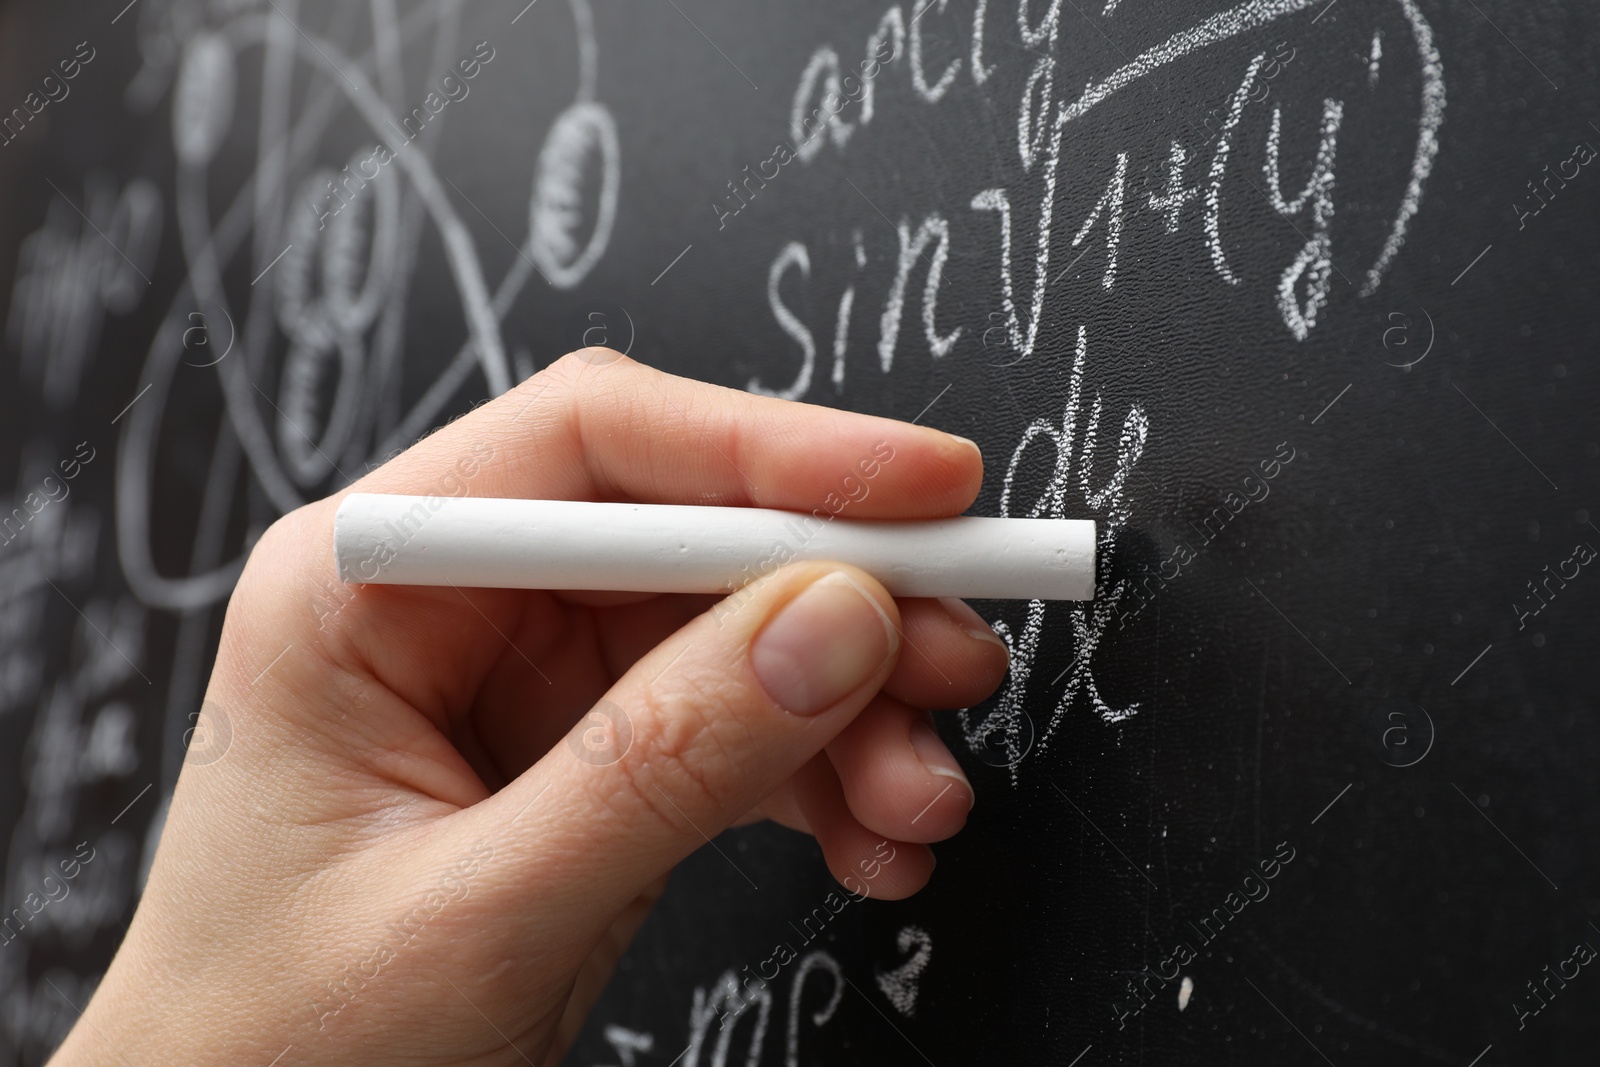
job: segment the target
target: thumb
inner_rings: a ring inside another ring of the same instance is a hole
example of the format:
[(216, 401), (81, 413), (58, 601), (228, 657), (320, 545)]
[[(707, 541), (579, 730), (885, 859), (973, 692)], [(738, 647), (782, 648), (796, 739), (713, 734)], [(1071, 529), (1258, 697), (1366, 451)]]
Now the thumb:
[(901, 643), (901, 620), (895, 601), (880, 583), (862, 570), (841, 564), (811, 561), (791, 564), (741, 589), (686, 625), (634, 664), (566, 738), (495, 797), (457, 814), (485, 822), (468, 833), (490, 833), (506, 841), (519, 910), (563, 899), (585, 914), (567, 916), (593, 930), (689, 854), (745, 814), (816, 755), (864, 709), (893, 671)]

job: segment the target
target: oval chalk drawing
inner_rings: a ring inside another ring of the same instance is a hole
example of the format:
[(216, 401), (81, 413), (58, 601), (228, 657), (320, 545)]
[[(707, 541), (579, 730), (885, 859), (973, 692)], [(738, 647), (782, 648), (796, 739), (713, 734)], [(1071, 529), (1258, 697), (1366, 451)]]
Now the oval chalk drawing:
[[(581, 101), (566, 109), (551, 128), (539, 157), (530, 210), (530, 240), (532, 256), (550, 283), (558, 289), (570, 289), (579, 284), (604, 254), (614, 223), (620, 186), (620, 148), (614, 120), (603, 104)], [(592, 165), (599, 168), (600, 185), (592, 232), (580, 252), (579, 237), (584, 221), (584, 181)]]
[[(313, 488), (337, 468), (332, 456), (342, 451), (358, 418), (362, 388), (365, 381), (365, 352), (361, 337), (345, 330), (332, 337), (308, 338), (293, 341), (283, 362), (277, 399), (273, 403), (278, 415), (277, 436), (279, 452), (291, 477), (300, 488)], [(326, 416), (322, 413), (329, 380), (338, 380)]]
[(396, 177), (382, 170), (369, 180), (360, 171), (360, 162), (367, 157), (358, 151), (352, 158), (346, 172), (357, 173), (362, 183), (350, 203), (343, 205), (327, 222), (327, 232), (321, 248), (323, 301), (328, 319), (342, 330), (353, 333), (365, 332), (378, 317), (396, 266), (400, 224), (400, 199)]
[[(274, 271), (272, 297), (280, 328), (288, 338), (298, 343), (323, 342), (330, 331), (324, 320), (325, 311), (315, 292), (320, 251), (325, 225), (316, 210), (290, 212), (286, 230), (288, 246)], [(307, 177), (297, 199), (309, 207), (320, 206), (320, 211), (327, 211), (332, 195), (329, 190), (336, 174), (331, 168), (322, 167)]]
[(194, 37), (186, 47), (173, 95), (173, 136), (177, 157), (184, 164), (197, 167), (208, 166), (229, 129), (233, 111), (235, 88), (235, 66), (233, 50), (219, 34), (205, 33)]

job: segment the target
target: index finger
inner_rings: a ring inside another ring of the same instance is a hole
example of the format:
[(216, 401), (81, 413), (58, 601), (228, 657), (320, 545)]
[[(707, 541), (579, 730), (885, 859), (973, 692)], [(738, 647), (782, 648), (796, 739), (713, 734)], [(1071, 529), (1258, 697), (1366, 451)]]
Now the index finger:
[[(555, 499), (626, 500), (645, 503), (706, 504), (847, 512), (851, 518), (912, 519), (956, 516), (971, 505), (982, 483), (982, 453), (971, 440), (902, 421), (751, 394), (662, 372), (608, 349), (586, 349), (566, 355), (509, 392), (429, 436), (346, 491)], [(441, 484), (468, 454), (480, 457), (465, 491)]]

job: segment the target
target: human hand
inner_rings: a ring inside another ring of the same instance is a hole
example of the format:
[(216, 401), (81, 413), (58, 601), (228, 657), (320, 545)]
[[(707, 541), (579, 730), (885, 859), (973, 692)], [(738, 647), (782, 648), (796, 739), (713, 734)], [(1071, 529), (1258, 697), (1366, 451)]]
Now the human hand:
[[(894, 599), (865, 571), (816, 561), (783, 565), (730, 597), (337, 585), (331, 523), (342, 493), (285, 515), (257, 543), (230, 602), (200, 724), (211, 742), (190, 747), (138, 910), (110, 970), (53, 1064), (484, 1064), (557, 1063), (674, 865), (727, 826), (764, 816), (817, 837), (832, 873), (852, 892), (897, 899), (918, 891), (934, 868), (929, 848), (964, 825), (973, 792), (924, 709), (969, 707), (996, 689), (1008, 665), (1006, 646), (960, 600)], [(756, 396), (663, 374), (601, 348), (568, 355), (518, 387), (437, 432), (350, 487), (347, 491), (840, 509), (851, 518), (906, 519), (956, 516), (972, 503), (982, 479), (982, 458), (971, 442), (900, 422)], [(896, 859), (861, 878), (886, 841)]]

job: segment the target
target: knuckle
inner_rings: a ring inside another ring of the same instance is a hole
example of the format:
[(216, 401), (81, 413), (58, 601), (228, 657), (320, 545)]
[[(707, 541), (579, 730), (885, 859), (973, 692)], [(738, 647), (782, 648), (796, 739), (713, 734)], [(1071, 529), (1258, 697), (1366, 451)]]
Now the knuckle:
[(328, 509), (322, 501), (302, 505), (280, 516), (264, 529), (250, 549), (240, 580), (240, 587), (258, 590), (282, 586), (286, 580), (298, 571), (298, 564), (303, 561), (308, 545), (315, 544), (321, 523), (325, 523)]
[(258, 538), (251, 554), (252, 559), (262, 552), (270, 552), (285, 543), (292, 543), (298, 535), (298, 531), (305, 525), (307, 512), (311, 505), (303, 505), (277, 517), (264, 529)]
[(568, 373), (575, 373), (618, 362), (628, 359), (623, 353), (604, 345), (597, 345), (583, 347), (567, 352), (551, 366), (561, 365)]
[(579, 356), (583, 349), (565, 353), (514, 386), (508, 394), (531, 398), (556, 394), (572, 394), (579, 379), (578, 369), (584, 365)]
[(666, 688), (650, 687), (641, 693), (633, 720), (633, 742), (617, 766), (618, 802), (646, 811), (680, 832), (696, 833), (696, 827), (731, 810), (737, 790), (727, 769), (736, 760), (737, 740), (746, 729), (736, 713), (735, 696), (724, 682), (684, 677)]
[(516, 386), (510, 393), (519, 397), (518, 406), (525, 407), (535, 402), (577, 414), (586, 403), (592, 403), (608, 395), (605, 385), (608, 381), (615, 385), (615, 376), (596, 374), (597, 369), (605, 371), (610, 363), (633, 362), (621, 354), (605, 347), (587, 347), (567, 352)]

